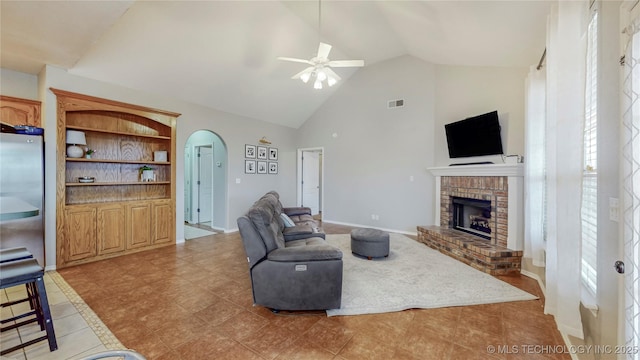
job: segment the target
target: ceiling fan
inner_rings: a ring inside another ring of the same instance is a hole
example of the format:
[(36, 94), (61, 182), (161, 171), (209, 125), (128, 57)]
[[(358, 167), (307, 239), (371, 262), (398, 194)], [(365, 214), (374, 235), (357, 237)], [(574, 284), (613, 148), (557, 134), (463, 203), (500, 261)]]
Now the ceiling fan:
[(326, 79), (329, 86), (333, 86), (337, 81), (341, 79), (331, 68), (334, 67), (360, 67), (364, 66), (364, 60), (329, 60), (328, 56), (332, 46), (326, 43), (320, 42), (318, 49), (317, 55), (309, 60), (286, 57), (277, 57), (280, 60), (303, 63), (309, 64), (310, 66), (293, 76), (292, 79), (301, 79), (305, 84), (313, 77), (315, 78), (314, 87), (316, 89), (322, 89), (322, 82)]
[[(309, 60), (286, 57), (278, 57), (279, 60), (304, 63), (312, 65), (293, 76), (292, 79), (300, 79), (306, 84), (311, 78), (315, 78), (314, 85), (314, 89), (322, 89), (322, 85), (323, 81), (327, 80), (327, 84), (331, 86), (335, 85), (341, 78), (330, 68), (335, 67), (360, 67), (364, 66), (364, 60), (329, 60), (328, 57), (331, 50), (332, 46), (326, 43), (320, 42), (316, 56)], [(321, 31), (321, 0), (318, 0), (318, 26), (319, 38)]]

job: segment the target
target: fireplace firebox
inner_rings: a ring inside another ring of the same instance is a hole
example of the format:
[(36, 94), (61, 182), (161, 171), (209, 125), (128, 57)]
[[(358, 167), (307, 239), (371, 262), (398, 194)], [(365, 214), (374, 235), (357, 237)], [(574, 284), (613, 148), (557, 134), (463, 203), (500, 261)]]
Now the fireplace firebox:
[(459, 230), (475, 235), (491, 241), (492, 224), (491, 213), (491, 201), (477, 199), (457, 197), (452, 197), (452, 228)]

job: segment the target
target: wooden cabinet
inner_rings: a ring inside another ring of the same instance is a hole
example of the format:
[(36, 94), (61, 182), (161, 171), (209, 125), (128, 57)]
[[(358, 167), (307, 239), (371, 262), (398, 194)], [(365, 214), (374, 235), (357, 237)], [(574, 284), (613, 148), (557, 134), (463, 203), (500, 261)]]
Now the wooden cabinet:
[[(50, 89), (57, 95), (57, 162), (58, 166), (57, 185), (57, 267), (62, 268), (71, 265), (97, 260), (175, 243), (175, 143), (176, 121), (178, 114), (54, 89)], [(96, 151), (89, 157), (71, 158), (66, 156), (66, 134), (68, 130), (84, 132), (87, 144), (82, 146)], [(140, 167), (149, 166), (154, 170), (154, 181), (142, 181)], [(168, 156), (160, 161), (153, 157), (156, 152), (165, 152)], [(85, 230), (77, 222), (82, 215), (82, 221), (92, 221), (92, 225), (85, 225)], [(94, 178), (93, 183), (79, 182), (80, 177)], [(92, 238), (83, 240), (78, 235), (82, 231)], [(81, 209), (93, 211), (93, 215), (81, 214)]]
[(41, 127), (41, 103), (37, 101), (0, 95), (0, 122), (11, 125), (28, 125), (37, 127)]
[(70, 261), (76, 261), (97, 256), (96, 237), (96, 206), (73, 206), (64, 210), (64, 218), (65, 243), (62, 249), (64, 258)]
[(171, 226), (175, 221), (173, 208), (169, 202), (165, 201), (157, 201), (153, 203), (152, 210), (152, 244), (159, 244), (168, 243), (172, 242), (172, 238), (173, 226)]
[(148, 202), (137, 202), (139, 203), (127, 204), (127, 249), (133, 249), (150, 246), (152, 242), (151, 217), (152, 212), (151, 209), (151, 204)]
[(110, 204), (97, 207), (97, 227), (97, 255), (103, 255), (121, 252), (125, 250), (125, 213), (124, 206), (120, 204)]

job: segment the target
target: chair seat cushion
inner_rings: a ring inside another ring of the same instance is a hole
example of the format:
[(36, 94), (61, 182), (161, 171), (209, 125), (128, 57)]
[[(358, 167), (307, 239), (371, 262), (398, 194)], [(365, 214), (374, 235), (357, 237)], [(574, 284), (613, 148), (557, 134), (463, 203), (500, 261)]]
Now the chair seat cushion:
[(268, 260), (282, 262), (295, 262), (310, 261), (333, 260), (338, 260), (342, 259), (342, 254), (341, 250), (329, 244), (322, 238), (307, 238), (309, 239), (304, 239), (287, 242), (286, 248), (277, 249), (271, 252), (267, 256)]

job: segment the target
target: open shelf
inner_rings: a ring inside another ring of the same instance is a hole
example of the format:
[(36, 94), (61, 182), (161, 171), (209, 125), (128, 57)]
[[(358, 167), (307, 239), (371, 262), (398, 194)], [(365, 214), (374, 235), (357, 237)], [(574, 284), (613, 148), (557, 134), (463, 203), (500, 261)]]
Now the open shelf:
[(161, 162), (150, 160), (120, 160), (102, 159), (98, 159), (90, 158), (92, 159), (80, 158), (66, 158), (66, 162), (75, 162), (98, 163), (107, 163), (130, 164), (136, 164), (171, 165), (171, 163), (167, 161), (168, 162)]
[(82, 183), (66, 183), (65, 186), (108, 186), (129, 185), (162, 185), (171, 184), (171, 181), (152, 181), (146, 182), (139, 181), (135, 182), (104, 182)]
[(162, 139), (169, 140), (172, 138), (169, 136), (150, 135), (146, 134), (139, 134), (128, 132), (113, 130), (98, 129), (94, 128), (80, 126), (68, 125), (65, 128), (69, 129), (85, 131), (90, 132), (95, 132), (113, 134), (128, 136), (132, 136), (145, 138)]

